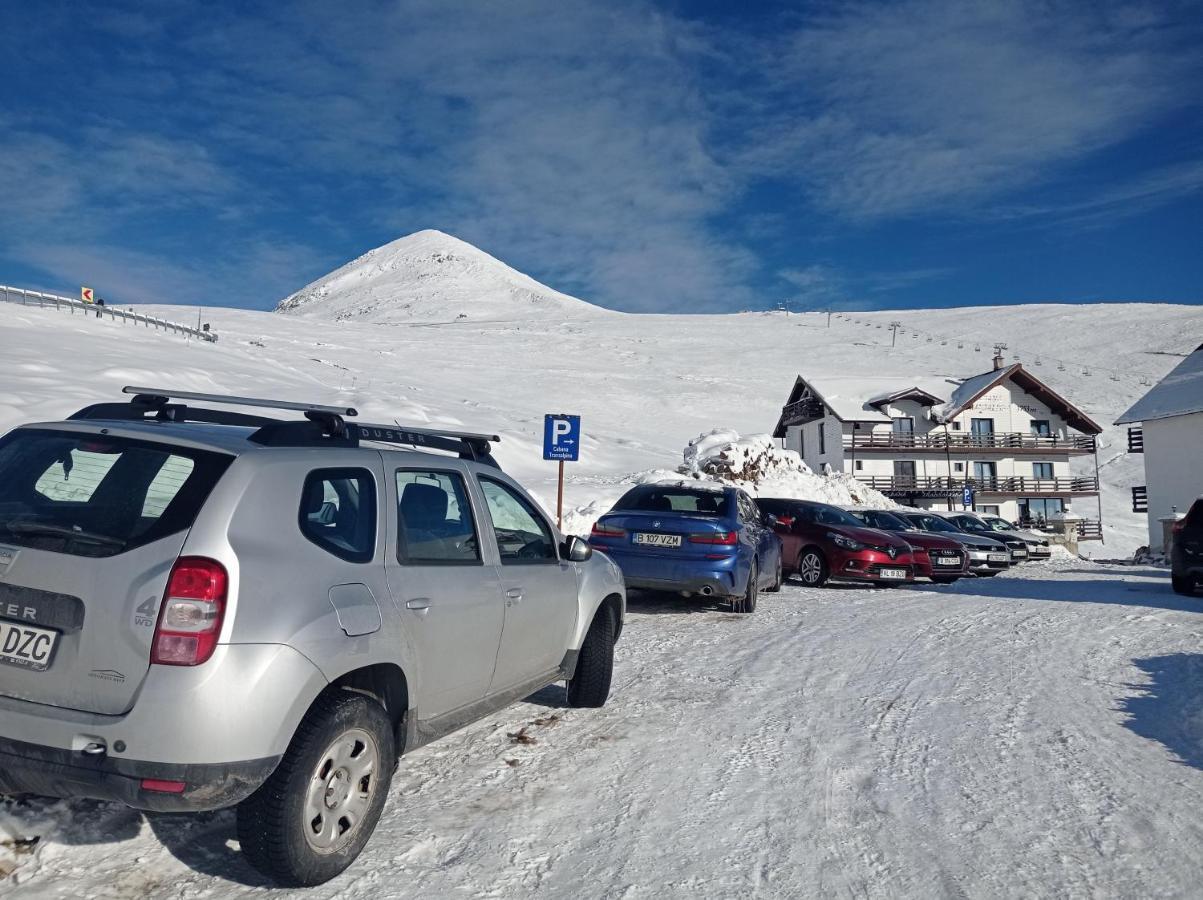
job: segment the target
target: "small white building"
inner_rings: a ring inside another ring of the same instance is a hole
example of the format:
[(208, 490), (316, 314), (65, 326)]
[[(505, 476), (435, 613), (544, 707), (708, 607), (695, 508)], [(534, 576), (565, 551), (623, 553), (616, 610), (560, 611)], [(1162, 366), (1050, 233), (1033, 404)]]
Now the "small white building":
[[(1019, 364), (1007, 366), (996, 356), (992, 370), (959, 382), (936, 378), (905, 382), (830, 375), (798, 376), (773, 433), (787, 448), (797, 451), (814, 471), (847, 472), (900, 503), (925, 508), (961, 508), (966, 487), (971, 490), (973, 508), (1037, 527), (1067, 515), (1081, 519), (1080, 539), (1101, 538), (1101, 507), (1098, 500), (1096, 440), (1101, 426)], [(1090, 508), (1075, 510), (1072, 504), (1086, 500)]]
[(1203, 495), (1203, 345), (1201, 345), (1119, 418), (1115, 424), (1129, 424), (1129, 451), (1144, 454), (1145, 485), (1133, 489), (1133, 510), (1148, 513), (1149, 547), (1155, 551), (1163, 549), (1164, 521), (1186, 512), (1196, 498)]

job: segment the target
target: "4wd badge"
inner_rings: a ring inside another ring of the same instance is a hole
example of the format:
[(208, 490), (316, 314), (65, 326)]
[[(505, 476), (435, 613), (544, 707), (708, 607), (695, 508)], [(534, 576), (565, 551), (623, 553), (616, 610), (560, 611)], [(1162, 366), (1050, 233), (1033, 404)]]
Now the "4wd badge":
[(19, 551), (15, 548), (0, 546), (0, 577), (4, 576), (12, 566)]

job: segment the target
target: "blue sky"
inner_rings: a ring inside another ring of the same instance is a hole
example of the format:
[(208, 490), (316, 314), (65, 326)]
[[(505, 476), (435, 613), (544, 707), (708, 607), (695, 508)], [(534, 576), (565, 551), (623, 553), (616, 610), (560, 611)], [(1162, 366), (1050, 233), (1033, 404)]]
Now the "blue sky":
[(730, 3), (666, 0), (349, 3), (18, 3), (2, 0), (0, 99), (0, 282), (70, 291), (87, 282), (112, 302), (159, 301), (265, 307), (372, 247), (425, 227), (452, 232), (554, 287), (605, 305), (631, 310), (710, 311), (772, 307), (789, 297), (795, 307), (894, 308), (1045, 301), (1150, 300), (1203, 304), (1203, 53), (1203, 4), (1187, 3), (975, 2)]

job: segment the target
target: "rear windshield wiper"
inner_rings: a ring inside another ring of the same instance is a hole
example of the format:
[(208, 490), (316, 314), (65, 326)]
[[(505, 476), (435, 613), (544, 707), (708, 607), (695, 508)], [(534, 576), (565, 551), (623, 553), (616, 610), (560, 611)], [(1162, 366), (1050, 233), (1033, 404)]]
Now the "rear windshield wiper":
[(13, 534), (21, 534), (35, 536), (45, 536), (62, 537), (74, 540), (80, 540), (117, 547), (122, 547), (126, 544), (124, 540), (108, 535), (83, 530), (73, 526), (58, 525), (50, 523), (11, 522), (1, 525), (4, 529)]

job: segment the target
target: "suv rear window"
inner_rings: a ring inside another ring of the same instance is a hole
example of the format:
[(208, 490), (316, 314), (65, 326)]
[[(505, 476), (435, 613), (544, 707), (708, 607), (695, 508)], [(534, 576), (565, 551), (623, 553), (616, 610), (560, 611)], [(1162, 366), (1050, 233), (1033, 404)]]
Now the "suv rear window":
[(666, 512), (679, 512), (709, 517), (726, 518), (730, 512), (728, 499), (725, 492), (672, 487), (640, 486), (630, 490), (615, 503), (614, 510)]
[(67, 432), (44, 429), (19, 429), (0, 439), (0, 542), (85, 557), (109, 557), (189, 528), (211, 490), (233, 458), (227, 454), (99, 434)]

